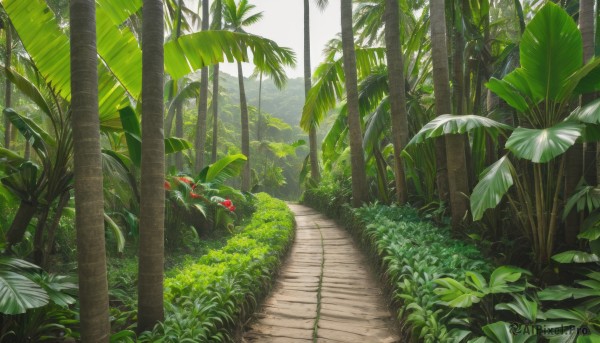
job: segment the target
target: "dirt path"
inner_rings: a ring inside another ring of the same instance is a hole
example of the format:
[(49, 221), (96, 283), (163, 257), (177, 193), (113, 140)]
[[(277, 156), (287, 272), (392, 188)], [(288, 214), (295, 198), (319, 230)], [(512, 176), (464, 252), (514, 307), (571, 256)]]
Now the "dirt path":
[(257, 320), (244, 335), (243, 341), (264, 343), (275, 342), (285, 343), (304, 342), (358, 342), (362, 343), (379, 342), (400, 342), (393, 330), (392, 316), (389, 311), (379, 288), (361, 251), (353, 245), (351, 236), (342, 228), (338, 227), (334, 221), (305, 206), (289, 204), (296, 216), (297, 228), (296, 238), (289, 257), (282, 269), (275, 288), (266, 301), (260, 313), (256, 314)]

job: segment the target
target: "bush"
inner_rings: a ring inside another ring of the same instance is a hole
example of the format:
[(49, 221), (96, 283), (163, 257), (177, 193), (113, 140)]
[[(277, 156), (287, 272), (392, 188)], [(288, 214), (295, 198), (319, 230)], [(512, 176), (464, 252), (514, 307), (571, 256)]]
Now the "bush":
[(166, 320), (157, 326), (153, 332), (142, 335), (141, 340), (153, 341), (159, 338), (163, 342), (179, 342), (185, 340), (199, 342), (233, 341), (234, 331), (239, 323), (254, 311), (259, 298), (264, 296), (279, 265), (281, 257), (287, 250), (293, 240), (294, 216), (284, 202), (271, 198), (265, 193), (257, 194), (256, 212), (244, 230), (229, 240), (226, 246), (219, 250), (212, 250), (195, 264), (186, 266), (175, 276), (165, 280), (165, 298), (167, 306)]
[[(428, 220), (423, 219), (415, 209), (408, 207), (387, 206), (374, 204), (357, 209), (352, 209), (343, 202), (336, 211), (330, 208), (327, 212), (342, 220), (373, 261), (379, 265), (385, 286), (398, 310), (398, 320), (404, 324), (402, 328), (410, 341), (441, 342), (453, 341), (447, 327), (456, 313), (447, 316), (448, 308), (442, 305), (438, 295), (433, 291), (439, 286), (433, 281), (443, 277), (462, 278), (468, 270), (476, 270), (488, 276), (493, 268), (492, 263), (486, 260), (475, 246), (452, 238), (449, 227), (438, 227)], [(305, 192), (304, 203), (320, 210), (325, 209), (324, 205), (331, 197), (324, 186)]]

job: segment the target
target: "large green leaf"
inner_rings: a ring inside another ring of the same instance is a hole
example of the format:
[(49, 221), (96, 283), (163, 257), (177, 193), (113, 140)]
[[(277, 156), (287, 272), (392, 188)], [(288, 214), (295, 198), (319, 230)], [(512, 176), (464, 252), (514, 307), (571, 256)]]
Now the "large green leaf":
[(577, 251), (571, 250), (573, 251), (566, 251), (553, 256), (552, 255), (552, 259), (560, 263), (581, 263), (600, 262), (600, 257), (596, 255), (581, 251)]
[(29, 309), (41, 307), (48, 304), (49, 298), (45, 290), (33, 281), (16, 271), (2, 269), (0, 272), (0, 313), (12, 315), (17, 314), (24, 313)]
[[(525, 112), (528, 108), (528, 104), (526, 100), (521, 93), (521, 89), (511, 83), (507, 80), (499, 80), (495, 78), (491, 78), (489, 82), (486, 85), (489, 89), (505, 101), (511, 106), (521, 112)], [(516, 69), (513, 73), (517, 72)]]
[(582, 66), (583, 56), (583, 48), (581, 35), (576, 24), (571, 16), (558, 5), (548, 1), (538, 12), (527, 26), (520, 43), (520, 62), (534, 95), (544, 99), (559, 100), (559, 96), (566, 80)]
[(52, 118), (50, 107), (46, 100), (39, 89), (31, 82), (27, 79), (15, 71), (11, 69), (5, 69), (5, 72), (8, 79), (22, 92), (31, 100), (46, 114)]
[(508, 190), (513, 184), (513, 176), (515, 173), (514, 167), (507, 156), (504, 156), (481, 173), (479, 182), (474, 188), (470, 198), (471, 210), (475, 221), (481, 219), (485, 211), (490, 208), (495, 208), (499, 203)]
[(131, 161), (138, 167), (140, 166), (141, 162), (141, 126), (137, 115), (133, 109), (129, 106), (128, 106), (119, 110), (120, 118), (125, 135), (126, 140)]
[(30, 119), (19, 114), (10, 108), (6, 108), (3, 112), (11, 122), (27, 140), (38, 154), (43, 158), (48, 155), (48, 146), (54, 146), (56, 143), (53, 137), (51, 136)]
[[(19, 36), (21, 41), (34, 63), (36, 68), (44, 78), (47, 84), (59, 95), (70, 102), (71, 91), (70, 86), (70, 47), (69, 38), (59, 27), (54, 16), (54, 12), (49, 8), (43, 0), (2, 0), (2, 4)], [(125, 90), (115, 78), (110, 69), (100, 60), (98, 65), (99, 85), (99, 111), (103, 128), (115, 128), (115, 118), (118, 122), (117, 110), (125, 98)], [(113, 44), (114, 49), (122, 46), (106, 39), (107, 44)], [(98, 52), (102, 51), (106, 46), (98, 46)], [(117, 66), (118, 70), (128, 66)], [(125, 54), (121, 54), (123, 58), (129, 58)], [(111, 54), (120, 52), (111, 50)], [(106, 60), (113, 60), (109, 56)]]
[[(338, 59), (322, 63), (316, 70), (313, 77), (316, 81), (309, 92), (304, 105), (300, 124), (301, 128), (307, 132), (313, 127), (318, 127), (327, 113), (334, 108), (338, 100), (341, 100), (345, 96), (344, 89), (345, 76), (341, 56)], [(359, 74), (367, 75), (378, 66), (385, 65), (385, 48), (356, 48), (357, 69)]]
[(576, 120), (584, 123), (593, 124), (600, 124), (600, 99), (597, 99), (581, 107), (576, 108), (570, 115), (568, 119), (572, 120)]
[(104, 213), (104, 219), (106, 226), (110, 231), (112, 234), (116, 242), (118, 252), (123, 252), (125, 245), (125, 238), (120, 228), (108, 214)]
[[(509, 324), (505, 322), (502, 321), (489, 324), (483, 327), (483, 331), (490, 340), (495, 343), (532, 343), (537, 342), (537, 337), (538, 336), (523, 332), (519, 324)], [(515, 325), (520, 327), (515, 327), (514, 325)]]
[(584, 125), (571, 121), (566, 121), (549, 128), (541, 129), (529, 129), (520, 127), (515, 130), (506, 143), (506, 147), (517, 157), (529, 160), (536, 163), (544, 163), (564, 153), (567, 149), (571, 147), (582, 134)]
[(188, 141), (184, 139), (180, 138), (173, 137), (169, 138), (165, 138), (165, 154), (169, 154), (185, 150), (190, 149), (192, 148), (192, 144)]
[(201, 182), (217, 183), (221, 183), (228, 178), (236, 176), (239, 174), (243, 166), (247, 160), (246, 156), (239, 154), (229, 155), (219, 160), (207, 167), (205, 177)]
[(284, 82), (285, 78), (282, 74), (284, 66), (291, 66), (295, 64), (294, 54), (290, 49), (281, 47), (274, 42), (259, 36), (237, 32), (221, 31), (204, 31), (181, 36), (166, 43), (164, 48), (166, 72), (174, 79), (179, 79), (184, 76), (203, 67), (222, 62), (227, 58), (228, 62), (249, 60), (249, 51), (253, 57), (253, 62), (256, 66), (272, 72), (268, 74), (276, 84)]
[(484, 130), (493, 137), (496, 137), (505, 130), (508, 131), (513, 129), (509, 126), (485, 117), (474, 115), (453, 115), (445, 114), (437, 117), (425, 125), (411, 140), (408, 144), (409, 145), (421, 143), (427, 139), (438, 137), (448, 134), (457, 134), (469, 132), (476, 129), (482, 129)]
[[(120, 29), (111, 18), (118, 13), (114, 10), (113, 3), (127, 3), (131, 1), (109, 1), (105, 0), (97, 2), (96, 15), (97, 39), (97, 48), (99, 57), (110, 67), (110, 70), (133, 99), (139, 99), (141, 95), (142, 82), (141, 78), (142, 72), (142, 54), (136, 38), (126, 25)], [(141, 1), (134, 1), (133, 3), (141, 3)]]
[(72, 278), (66, 276), (43, 273), (33, 273), (30, 275), (30, 279), (42, 287), (47, 293), (51, 302), (62, 307), (67, 307), (77, 301), (72, 295), (78, 290), (78, 286)]

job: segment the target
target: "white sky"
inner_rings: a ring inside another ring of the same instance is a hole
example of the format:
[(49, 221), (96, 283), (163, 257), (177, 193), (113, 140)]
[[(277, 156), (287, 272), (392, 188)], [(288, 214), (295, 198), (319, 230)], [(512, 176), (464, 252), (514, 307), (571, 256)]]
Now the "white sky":
[[(273, 40), (279, 45), (293, 49), (296, 53), (297, 65), (295, 69), (288, 69), (288, 78), (303, 77), (303, 29), (303, 0), (251, 0), (250, 3), (256, 6), (255, 11), (263, 11), (263, 20), (247, 28), (246, 31)], [(330, 1), (329, 6), (322, 12), (314, 5), (315, 1), (311, 0), (311, 24), (311, 66), (313, 71), (322, 60), (322, 53), (325, 43), (341, 31), (339, 1)], [(237, 68), (235, 64), (222, 64), (220, 69), (231, 75), (237, 75)], [(251, 65), (245, 63), (244, 70), (244, 75), (249, 76), (253, 69)]]

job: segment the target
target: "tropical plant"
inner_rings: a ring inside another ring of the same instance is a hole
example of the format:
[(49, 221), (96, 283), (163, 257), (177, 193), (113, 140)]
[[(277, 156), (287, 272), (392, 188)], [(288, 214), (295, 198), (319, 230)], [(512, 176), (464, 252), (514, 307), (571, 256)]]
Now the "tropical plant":
[[(226, 24), (225, 27), (230, 30), (239, 33), (245, 33), (244, 27), (249, 26), (259, 21), (262, 17), (262, 12), (256, 13), (251, 13), (256, 6), (249, 4), (247, 0), (241, 0), (236, 4), (234, 0), (223, 0), (223, 18)], [(241, 141), (242, 152), (248, 159), (247, 163), (242, 173), (242, 191), (250, 191), (251, 187), (251, 180), (249, 119), (247, 101), (244, 86), (242, 65), (239, 59), (237, 64), (238, 72), (238, 80), (240, 96), (241, 128)], [(283, 87), (288, 79), (283, 70), (284, 66), (293, 66), (295, 63), (295, 57), (289, 50), (283, 49), (278, 49), (278, 53), (281, 58), (273, 63), (259, 63), (255, 65), (258, 71), (272, 78), (275, 84), (279, 87)]]
[[(485, 210), (497, 206), (504, 195), (508, 195), (508, 201), (526, 237), (531, 240), (537, 267), (547, 264), (553, 252), (561, 205), (560, 198), (565, 167), (564, 152), (579, 139), (594, 140), (593, 136), (584, 133), (584, 127), (597, 122), (592, 104), (568, 113), (568, 105), (573, 96), (595, 90), (596, 70), (600, 60), (594, 60), (582, 66), (582, 53), (581, 36), (575, 23), (564, 10), (552, 3), (545, 4), (526, 27), (520, 47), (521, 66), (500, 80), (492, 78), (487, 86), (516, 110), (520, 127), (514, 130), (506, 142), (506, 148), (511, 152), (483, 171), (471, 196), (471, 211), (475, 220), (481, 219)], [(427, 125), (412, 139), (412, 143), (447, 133), (470, 132), (477, 129), (486, 131), (496, 138), (500, 132), (511, 131), (510, 127), (488, 119), (472, 116), (444, 117)], [(514, 194), (507, 191), (514, 184), (516, 188)], [(560, 30), (556, 30), (555, 24), (560, 22)]]
[(167, 315), (165, 321), (156, 326), (154, 330), (139, 337), (140, 342), (160, 340), (167, 342), (179, 342), (185, 339), (216, 342), (232, 341), (234, 334), (235, 325), (250, 315), (257, 306), (257, 300), (262, 296), (271, 283), (271, 279), (280, 262), (279, 258), (285, 253), (293, 239), (293, 215), (284, 202), (274, 199), (263, 193), (258, 193), (257, 197), (256, 211), (243, 231), (230, 239), (225, 247), (210, 252), (195, 263), (184, 268), (175, 276), (164, 281), (165, 285), (167, 304)]

